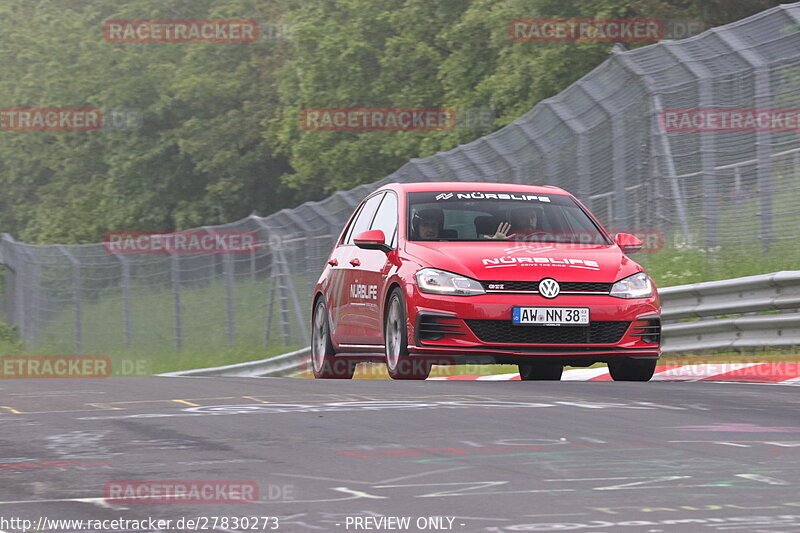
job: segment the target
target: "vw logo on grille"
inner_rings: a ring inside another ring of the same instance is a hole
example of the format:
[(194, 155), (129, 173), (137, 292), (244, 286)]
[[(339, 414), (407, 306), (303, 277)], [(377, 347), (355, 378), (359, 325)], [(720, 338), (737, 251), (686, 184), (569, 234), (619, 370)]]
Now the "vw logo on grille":
[(539, 290), (540, 294), (546, 298), (551, 299), (556, 297), (560, 292), (560, 287), (557, 281), (553, 279), (549, 278), (544, 278), (539, 283)]

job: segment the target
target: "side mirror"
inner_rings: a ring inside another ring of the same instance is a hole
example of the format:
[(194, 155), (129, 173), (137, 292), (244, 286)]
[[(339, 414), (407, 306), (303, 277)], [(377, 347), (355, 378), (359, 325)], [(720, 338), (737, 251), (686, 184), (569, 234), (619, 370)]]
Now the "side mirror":
[(625, 233), (618, 233), (615, 237), (615, 241), (616, 243), (624, 253), (634, 253), (639, 251), (642, 249), (643, 245), (642, 241), (634, 235)]
[(373, 250), (379, 250), (387, 253), (393, 249), (385, 243), (385, 236), (383, 230), (371, 230), (359, 234), (353, 239), (356, 246), (362, 249)]

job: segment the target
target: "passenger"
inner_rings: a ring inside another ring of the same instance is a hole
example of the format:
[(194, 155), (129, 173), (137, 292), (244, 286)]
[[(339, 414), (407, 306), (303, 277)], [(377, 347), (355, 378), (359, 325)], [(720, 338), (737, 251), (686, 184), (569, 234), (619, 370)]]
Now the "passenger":
[(538, 225), (538, 210), (535, 208), (530, 207), (513, 211), (511, 216), (514, 229), (516, 235), (525, 236), (529, 236), (539, 232)]
[[(499, 240), (508, 240), (516, 237), (519, 240), (525, 240), (526, 237), (539, 233), (537, 229), (538, 221), (538, 211), (534, 208), (524, 208), (516, 210), (511, 213), (511, 222), (504, 221), (500, 223), (494, 235), (487, 235), (483, 238)], [(514, 233), (508, 233), (514, 228)]]
[(507, 222), (501, 222), (498, 227), (494, 235), (484, 235), (484, 239), (507, 240), (513, 238), (516, 234), (508, 234), (511, 228), (511, 223)]

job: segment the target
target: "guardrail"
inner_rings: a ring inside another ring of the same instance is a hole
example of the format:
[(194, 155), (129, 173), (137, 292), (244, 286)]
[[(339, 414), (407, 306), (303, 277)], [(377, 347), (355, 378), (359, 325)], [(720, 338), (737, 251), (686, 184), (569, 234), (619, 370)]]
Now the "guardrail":
[[(774, 347), (800, 345), (800, 271), (784, 271), (777, 273), (663, 288), (659, 290), (662, 302), (662, 335), (664, 352), (683, 352), (701, 350), (735, 350), (739, 348)], [(756, 314), (760, 312), (775, 312), (772, 314)]]
[[(784, 271), (770, 274), (662, 288), (659, 292), (662, 303), (662, 325), (663, 351), (667, 353), (707, 350), (735, 350), (739, 348), (778, 347), (800, 344), (800, 271)], [(306, 368), (310, 346), (296, 351), (259, 361), (219, 367), (169, 373), (161, 376), (267, 376), (296, 375)], [(775, 312), (775, 314), (756, 314), (760, 312)]]
[(239, 377), (280, 376), (297, 375), (303, 371), (310, 355), (310, 346), (298, 350), (262, 360), (223, 366), (159, 374), (160, 376), (173, 377), (195, 377), (216, 376)]

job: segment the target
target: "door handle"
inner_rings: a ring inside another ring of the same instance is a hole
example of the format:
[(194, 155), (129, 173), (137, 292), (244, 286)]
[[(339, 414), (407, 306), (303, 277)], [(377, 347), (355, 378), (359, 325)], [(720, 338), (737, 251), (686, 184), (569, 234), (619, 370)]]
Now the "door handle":
[(330, 259), (327, 263), (331, 266), (337, 266), (338, 264), (338, 260), (336, 259)]
[(354, 258), (349, 261), (351, 265), (355, 267), (360, 266), (360, 261), (358, 258)]

